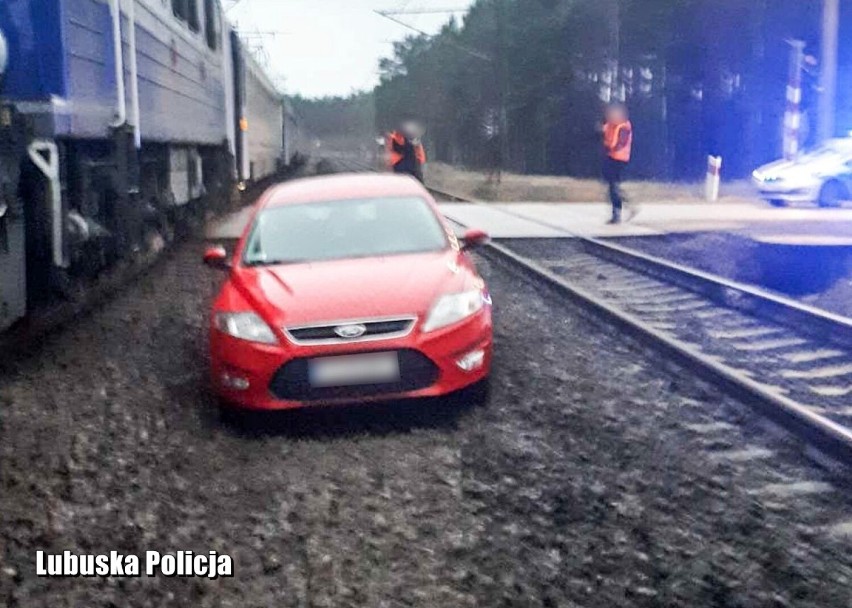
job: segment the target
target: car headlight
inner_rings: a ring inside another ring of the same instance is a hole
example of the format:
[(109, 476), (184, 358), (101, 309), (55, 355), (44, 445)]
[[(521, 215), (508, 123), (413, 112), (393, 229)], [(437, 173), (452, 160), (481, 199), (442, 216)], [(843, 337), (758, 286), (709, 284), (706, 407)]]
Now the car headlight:
[(779, 175), (767, 174), (757, 170), (752, 173), (754, 180), (764, 183), (773, 183), (778, 182), (783, 180)]
[(436, 300), (431, 309), (422, 328), (422, 332), (430, 332), (447, 326), (462, 320), (474, 314), (483, 308), (485, 301), (485, 297), (480, 289), (475, 289), (464, 292), (444, 295)]
[(228, 313), (216, 313), (215, 318), (215, 325), (220, 331), (239, 339), (266, 344), (276, 344), (277, 340), (271, 328), (254, 312), (230, 312)]

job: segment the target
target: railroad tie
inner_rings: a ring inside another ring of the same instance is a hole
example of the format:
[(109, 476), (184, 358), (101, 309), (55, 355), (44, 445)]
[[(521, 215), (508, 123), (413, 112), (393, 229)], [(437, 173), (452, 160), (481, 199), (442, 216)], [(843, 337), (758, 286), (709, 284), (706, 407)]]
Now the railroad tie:
[(781, 373), (782, 376), (789, 379), (798, 379), (811, 380), (833, 378), (848, 375), (852, 375), (852, 363), (846, 363), (844, 364), (821, 367), (808, 370), (783, 370)]

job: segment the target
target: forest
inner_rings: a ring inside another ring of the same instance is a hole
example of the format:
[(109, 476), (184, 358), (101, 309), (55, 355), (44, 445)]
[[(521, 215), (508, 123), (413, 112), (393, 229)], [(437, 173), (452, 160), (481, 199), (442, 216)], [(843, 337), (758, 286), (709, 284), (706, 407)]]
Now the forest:
[[(372, 117), (376, 134), (394, 127), (403, 116), (416, 115), (427, 127), (426, 143), (431, 159), (474, 168), (501, 167), (515, 172), (588, 176), (598, 173), (600, 155), (598, 130), (604, 105), (611, 100), (627, 103), (635, 131), (633, 178), (692, 179), (704, 173), (706, 155), (722, 155), (726, 177), (746, 176), (754, 167), (780, 155), (791, 39), (805, 41), (806, 67), (803, 77), (803, 145), (813, 144), (820, 52), (821, 1), (817, 0), (478, 0), (463, 19), (451, 19), (436, 36), (412, 35), (394, 45), (392, 56), (380, 60), (380, 82), (375, 90), (344, 99), (302, 103), (303, 113), (326, 107), (340, 124), (344, 114), (333, 104), (356, 105), (359, 133)], [(852, 98), (849, 94), (851, 44), (842, 43), (852, 22), (845, 2), (841, 38), (837, 135), (846, 135), (852, 126)]]

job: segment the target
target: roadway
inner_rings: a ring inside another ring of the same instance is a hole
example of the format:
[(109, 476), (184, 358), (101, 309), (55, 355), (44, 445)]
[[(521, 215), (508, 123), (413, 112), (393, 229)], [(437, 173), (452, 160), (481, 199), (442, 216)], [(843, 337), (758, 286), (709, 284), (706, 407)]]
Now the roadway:
[[(487, 231), (495, 238), (556, 238), (566, 236), (566, 232), (587, 236), (606, 237), (658, 236), (668, 234), (707, 232), (730, 232), (764, 242), (815, 245), (852, 245), (852, 208), (832, 209), (806, 208), (775, 208), (759, 203), (669, 203), (644, 204), (634, 220), (620, 225), (607, 225), (608, 207), (600, 203), (552, 203), (518, 202), (513, 203), (440, 203), (440, 208), (447, 217), (464, 225), (477, 227)], [(250, 212), (248, 208), (212, 223), (208, 233), (211, 238), (235, 238), (240, 235)]]

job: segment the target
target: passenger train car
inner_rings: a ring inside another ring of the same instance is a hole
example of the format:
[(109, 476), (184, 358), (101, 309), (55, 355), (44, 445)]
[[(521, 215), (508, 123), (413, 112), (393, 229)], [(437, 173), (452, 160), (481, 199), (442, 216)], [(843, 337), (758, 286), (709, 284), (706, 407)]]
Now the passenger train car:
[(229, 199), (232, 184), (262, 179), (275, 173), (283, 159), (284, 99), (243, 46), (235, 31), (225, 22), (219, 0), (1, 0), (0, 5), (0, 331), (24, 315), (29, 305), (66, 292), (79, 281), (96, 274), (115, 260), (162, 245), (201, 211)]

